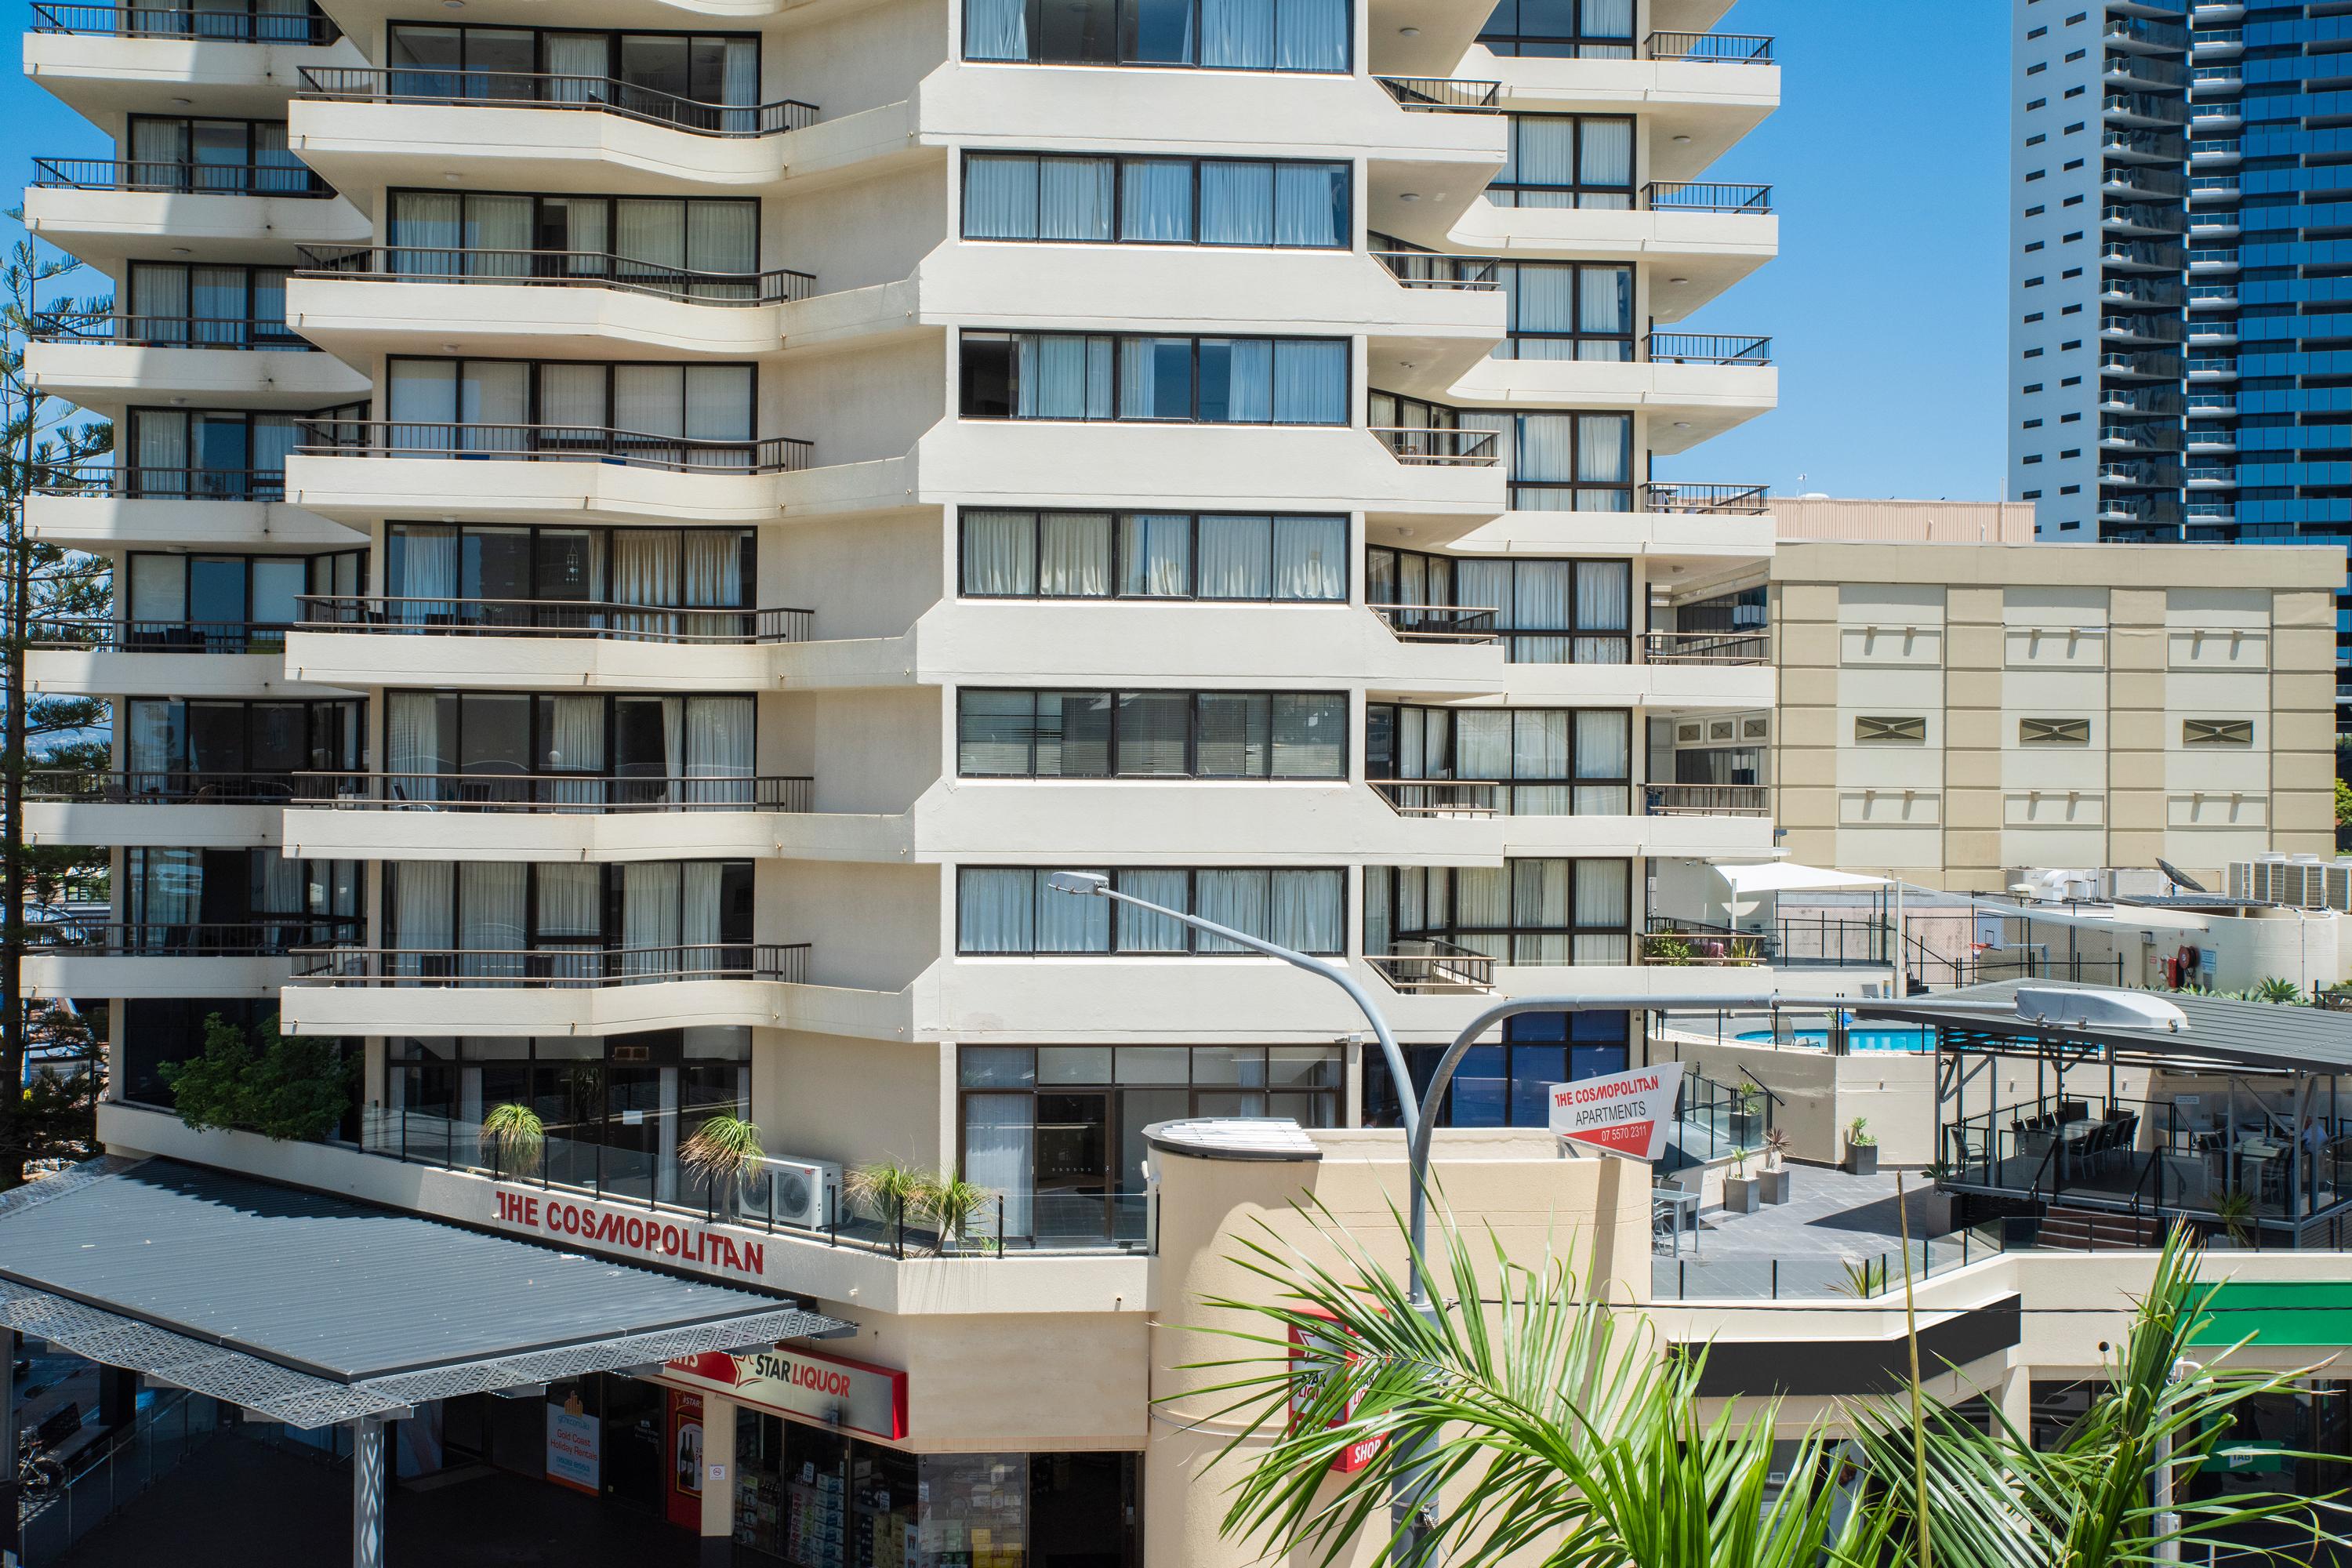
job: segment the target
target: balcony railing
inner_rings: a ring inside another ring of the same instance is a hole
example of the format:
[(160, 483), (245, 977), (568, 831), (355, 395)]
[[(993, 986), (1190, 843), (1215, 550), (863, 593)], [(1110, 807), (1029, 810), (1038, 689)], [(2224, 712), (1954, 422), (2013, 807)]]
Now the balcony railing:
[(1649, 59), (1742, 64), (1772, 64), (1774, 38), (1766, 36), (1681, 32), (1653, 32), (1644, 43), (1644, 54)]
[(485, 811), (552, 814), (733, 811), (805, 813), (814, 810), (814, 780), (805, 776), (760, 775), (672, 775), (531, 774), (473, 773), (377, 773), (362, 770), (295, 773), (294, 805), (369, 809), (448, 812)]
[(299, 163), (242, 164), (168, 161), (35, 158), (35, 187), (276, 196), (319, 199), (332, 197), (336, 193), (308, 168)]
[(33, 341), (46, 342), (105, 343), (120, 346), (212, 348), (243, 350), (315, 352), (316, 344), (293, 333), (283, 320), (209, 318), (183, 315), (118, 315), (109, 311), (46, 310), (35, 313), (29, 334)]
[(2105, 40), (2120, 44), (2137, 45), (2166, 50), (2182, 50), (2189, 47), (2190, 39), (2189, 29), (2184, 24), (2147, 18), (2116, 16), (2105, 19), (2103, 34)]
[(1495, 431), (1412, 426), (1408, 427), (1371, 427), (1370, 433), (1402, 464), (1415, 465), (1492, 467), (1500, 460)]
[(2175, 343), (2182, 342), (2185, 327), (2179, 318), (2168, 316), (2116, 314), (2101, 316), (2097, 324), (2100, 334), (2134, 338), (2145, 341)]
[(1646, 483), (1642, 488), (1643, 510), (1654, 513), (1760, 516), (1770, 512), (1769, 485), (1658, 481)]
[(1644, 785), (1644, 815), (1654, 816), (1720, 816), (1769, 817), (1771, 813), (1771, 789), (1765, 785), (1664, 783)]
[(293, 797), (295, 775), (290, 772), (235, 773), (164, 770), (33, 769), (26, 773), (26, 799), (49, 803), (121, 805), (181, 804), (224, 805), (280, 805)]
[(2105, 57), (2103, 75), (2110, 81), (2124, 80), (2153, 84), (2160, 88), (2177, 88), (2186, 86), (2190, 79), (2189, 69), (2183, 62), (2118, 51)]
[(320, 944), (358, 937), (362, 922), (352, 918), (320, 916), (265, 916), (234, 922), (59, 922), (34, 925), (28, 929), (28, 942), (36, 950), (68, 956), (123, 957), (283, 957)]
[(2178, 416), (2189, 405), (2177, 388), (2138, 388), (2102, 387), (2096, 404), (2102, 410), (2159, 416)]
[(37, 0), (33, 5), (33, 32), (134, 37), (187, 38), (214, 41), (328, 45), (342, 36), (333, 22), (324, 16), (250, 13), (244, 11), (51, 4)]
[(401, 246), (328, 251), (302, 247), (305, 265), (296, 275), (310, 279), (363, 278), (383, 281), (544, 287), (595, 287), (712, 305), (765, 305), (804, 300), (814, 295), (815, 277), (791, 269), (738, 273), (684, 268), (603, 252)]
[(1649, 210), (1769, 215), (1773, 211), (1771, 184), (1701, 182), (1653, 182), (1643, 188), (1643, 205)]
[(2179, 210), (2155, 207), (2136, 204), (2107, 204), (2101, 208), (2101, 224), (2164, 234), (2185, 234), (2188, 225), (2187, 216)]
[(2097, 438), (2101, 445), (2149, 452), (2178, 452), (2181, 447), (2182, 433), (2177, 426), (2151, 424), (2101, 424)]
[(1760, 632), (1652, 631), (1643, 634), (1643, 662), (1659, 665), (1757, 666), (1770, 663), (1769, 635)]
[(805, 129), (815, 122), (819, 110), (813, 105), (790, 99), (755, 106), (709, 103), (601, 76), (481, 70), (301, 67), (296, 97), (314, 100), (441, 104), (479, 107), (518, 107), (607, 113), (699, 134), (737, 138), (767, 136)]
[(2188, 119), (2188, 107), (2183, 100), (2140, 93), (2109, 93), (2102, 100), (2102, 112), (2113, 117), (2150, 121), (2166, 125), (2185, 125)]
[(509, 949), (375, 949), (354, 946), (310, 946), (296, 952), (295, 979), (306, 983), (342, 986), (588, 987), (722, 979), (804, 983), (810, 944), (717, 942), (663, 946)]
[(1376, 78), (1402, 109), (1412, 111), (1499, 113), (1500, 83), (1496, 81), (1416, 77), (1382, 77)]
[(1408, 288), (1466, 289), (1475, 291), (1499, 290), (1498, 258), (1409, 250), (1375, 250), (1371, 254), (1402, 285)]
[(37, 493), (51, 497), (278, 501), (284, 498), (283, 470), (169, 467), (137, 464), (125, 467), (106, 463), (58, 466), (40, 474), (34, 484)]
[(2161, 198), (2178, 198), (2186, 194), (2188, 184), (2179, 173), (2150, 164), (2117, 163), (2109, 165), (2101, 174), (2101, 184), (2105, 189), (2125, 189)]
[(2107, 264), (2162, 270), (2178, 270), (2187, 256), (2180, 245), (2141, 240), (2107, 241), (2099, 247), (2102, 260)]
[(1647, 362), (1694, 364), (1770, 366), (1772, 338), (1735, 335), (1652, 331), (1643, 340), (1644, 357)]
[(1494, 643), (1501, 639), (1496, 628), (1497, 607), (1414, 605), (1371, 605), (1367, 606), (1399, 640), (1411, 642)]
[(299, 630), (331, 633), (491, 637), (569, 637), (684, 644), (737, 645), (808, 641), (813, 637), (814, 611), (796, 608), (740, 609), (642, 605), (593, 601), (302, 595), (297, 601)]
[(803, 470), (810, 466), (811, 442), (787, 437), (723, 440), (585, 426), (336, 420), (301, 422), (307, 440), (295, 449), (305, 456), (607, 463), (674, 471), (764, 474)]
[(1399, 938), (1392, 952), (1363, 955), (1365, 963), (1381, 975), (1392, 989), (1404, 993), (1492, 990), (1496, 959), (1436, 938)]
[(2189, 296), (2179, 283), (2149, 279), (2127, 278), (2108, 278), (2100, 282), (2100, 298), (2108, 303), (2147, 307), (2152, 309), (2178, 309)]
[(1492, 817), (1499, 812), (1503, 785), (1494, 782), (1372, 779), (1366, 783), (1397, 815), (1411, 817)]
[(239, 622), (119, 621), (108, 619), (76, 619), (30, 623), (28, 638), (34, 647), (147, 653), (238, 655), (283, 652), (287, 626)]
[(2123, 376), (2167, 379), (2178, 376), (2182, 372), (2179, 355), (2155, 352), (2104, 353), (2099, 356), (2097, 367), (2102, 374)]
[(2160, 163), (2178, 163), (2184, 154), (2188, 142), (2182, 133), (2147, 130), (2108, 129), (2100, 139), (2101, 151), (2107, 156), (2146, 160)]

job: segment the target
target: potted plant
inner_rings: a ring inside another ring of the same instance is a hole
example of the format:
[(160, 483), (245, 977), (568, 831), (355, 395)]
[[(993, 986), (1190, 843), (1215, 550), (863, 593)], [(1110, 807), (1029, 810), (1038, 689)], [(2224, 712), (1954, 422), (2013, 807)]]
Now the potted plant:
[(1744, 1166), (1750, 1152), (1744, 1146), (1735, 1148), (1731, 1168), (1724, 1182), (1724, 1207), (1729, 1212), (1750, 1214), (1757, 1212), (1761, 1203), (1760, 1183), (1747, 1176)]
[(870, 1217), (895, 1234), (908, 1217), (920, 1218), (923, 1197), (930, 1184), (930, 1174), (921, 1167), (892, 1157), (852, 1168), (844, 1178), (844, 1197), (848, 1205), (865, 1210)]
[(1868, 1130), (1866, 1118), (1858, 1116), (1850, 1122), (1846, 1131), (1845, 1167), (1849, 1173), (1858, 1175), (1875, 1175), (1878, 1168), (1878, 1151), (1875, 1137)]
[(1729, 1118), (1730, 1136), (1737, 1144), (1751, 1145), (1760, 1141), (1765, 1097), (1761, 1087), (1752, 1082), (1736, 1087), (1734, 1106)]
[(709, 1188), (715, 1210), (730, 1214), (740, 1212), (746, 1183), (761, 1173), (766, 1157), (759, 1126), (732, 1115), (721, 1114), (706, 1120), (677, 1149), (678, 1161), (700, 1185)]
[(1948, 1234), (1958, 1227), (1958, 1197), (1941, 1188), (1940, 1184), (1956, 1173), (1954, 1167), (1943, 1162), (1936, 1162), (1923, 1168), (1922, 1175), (1932, 1184), (1920, 1193), (1920, 1235), (1932, 1237)]
[(1767, 1164), (1759, 1173), (1758, 1179), (1763, 1201), (1773, 1205), (1789, 1202), (1790, 1173), (1785, 1164), (1790, 1144), (1787, 1133), (1778, 1127), (1768, 1130), (1764, 1134), (1763, 1148)]
[(991, 1189), (971, 1183), (953, 1172), (941, 1172), (931, 1176), (919, 1200), (919, 1213), (935, 1229), (934, 1256), (957, 1248), (972, 1238), (983, 1218), (993, 1219), (997, 1194)]
[(1686, 966), (1692, 963), (1692, 950), (1687, 938), (1668, 932), (1645, 936), (1643, 960), (1652, 964)]
[(542, 1121), (530, 1107), (518, 1102), (506, 1102), (494, 1107), (485, 1118), (479, 1133), (483, 1154), (497, 1176), (527, 1176), (539, 1168), (543, 1152), (544, 1131)]
[(2207, 1237), (2207, 1247), (2226, 1249), (2243, 1249), (2253, 1246), (2256, 1234), (2252, 1224), (2255, 1209), (2254, 1200), (2242, 1189), (2223, 1191), (2215, 1201), (2214, 1211), (2221, 1227), (2221, 1233)]

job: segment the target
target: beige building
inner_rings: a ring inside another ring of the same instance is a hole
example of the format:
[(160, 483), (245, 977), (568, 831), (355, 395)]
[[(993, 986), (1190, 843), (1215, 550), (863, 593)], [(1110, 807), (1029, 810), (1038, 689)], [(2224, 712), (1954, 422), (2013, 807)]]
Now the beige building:
[(2027, 543), (2034, 538), (2034, 507), (2031, 501), (1957, 502), (1945, 500), (1849, 499), (1807, 494), (1774, 498), (1772, 508), (1777, 534), (1785, 541), (1916, 542), (1955, 543)]
[(2000, 891), (2015, 868), (2149, 866), (2159, 857), (2218, 887), (2226, 864), (2265, 852), (2321, 853), (2332, 849), (2334, 595), (2344, 576), (2342, 552), (2332, 549), (1786, 542), (1767, 565), (1681, 588), (1652, 613), (1682, 631), (1768, 632), (1780, 700), (1777, 712), (1653, 721), (1653, 777), (1772, 788), (1780, 847), (1800, 862), (1896, 875), (1915, 886)]

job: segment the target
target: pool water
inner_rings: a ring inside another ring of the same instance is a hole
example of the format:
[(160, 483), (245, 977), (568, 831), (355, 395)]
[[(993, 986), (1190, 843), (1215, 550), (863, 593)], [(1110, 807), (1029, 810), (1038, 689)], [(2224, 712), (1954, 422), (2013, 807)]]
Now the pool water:
[[(1849, 1049), (1858, 1051), (1925, 1051), (1933, 1047), (1928, 1030), (1922, 1026), (1851, 1026), (1845, 1032)], [(1828, 1031), (1824, 1028), (1793, 1029), (1789, 1038), (1795, 1045), (1826, 1049)], [(1743, 1042), (1769, 1044), (1775, 1037), (1770, 1030), (1741, 1032), (1737, 1037)]]

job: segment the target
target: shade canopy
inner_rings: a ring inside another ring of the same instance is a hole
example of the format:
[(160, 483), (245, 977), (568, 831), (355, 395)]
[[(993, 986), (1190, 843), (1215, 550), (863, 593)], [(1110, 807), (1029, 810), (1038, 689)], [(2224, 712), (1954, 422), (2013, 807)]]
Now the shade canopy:
[(1888, 885), (1886, 879), (1818, 868), (1785, 861), (1776, 861), (1740, 865), (1712, 864), (1712, 868), (1729, 887), (1734, 898), (1742, 899), (1757, 895), (1793, 891), (1845, 890), (1883, 888)]

